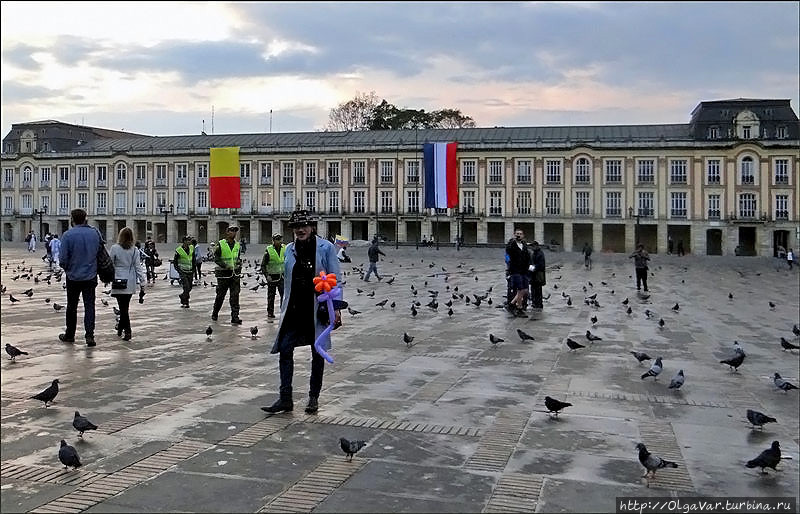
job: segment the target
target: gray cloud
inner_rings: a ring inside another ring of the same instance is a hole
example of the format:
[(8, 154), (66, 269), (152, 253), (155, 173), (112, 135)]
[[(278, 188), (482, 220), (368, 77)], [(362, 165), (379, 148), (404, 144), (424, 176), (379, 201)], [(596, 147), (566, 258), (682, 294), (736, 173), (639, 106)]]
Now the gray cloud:
[(60, 91), (39, 86), (31, 85), (15, 81), (2, 81), (2, 104), (7, 104), (21, 102), (23, 103), (47, 99), (61, 94)]
[(41, 65), (32, 58), (32, 54), (40, 49), (37, 47), (25, 44), (19, 44), (7, 49), (3, 49), (3, 58), (15, 66), (22, 69), (30, 71), (36, 71), (41, 69)]

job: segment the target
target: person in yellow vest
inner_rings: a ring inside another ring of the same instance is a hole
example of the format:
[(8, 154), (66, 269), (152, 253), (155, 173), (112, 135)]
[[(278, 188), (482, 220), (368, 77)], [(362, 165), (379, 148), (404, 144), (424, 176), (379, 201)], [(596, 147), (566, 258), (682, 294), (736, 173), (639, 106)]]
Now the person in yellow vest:
[(267, 280), (268, 287), (267, 298), (267, 316), (270, 320), (275, 318), (274, 311), (274, 303), (277, 289), (280, 295), (281, 304), (283, 300), (284, 284), (283, 271), (284, 273), (285, 251), (286, 247), (282, 243), (282, 234), (276, 233), (272, 236), (273, 244), (267, 246), (261, 264), (261, 272)]
[(214, 260), (216, 264), (214, 272), (217, 279), (216, 295), (212, 315), (212, 320), (216, 321), (223, 302), (229, 289), (230, 291), (229, 301), (231, 309), (231, 323), (239, 325), (243, 323), (239, 316), (240, 305), (239, 303), (240, 283), (242, 262), (240, 258), (240, 244), (235, 240), (240, 228), (231, 226), (226, 229), (225, 239), (220, 240), (214, 251)]
[(194, 262), (194, 246), (190, 244), (191, 238), (187, 236), (183, 238), (182, 245), (177, 247), (173, 260), (174, 266), (180, 277), (180, 281), (183, 288), (183, 292), (179, 296), (182, 308), (189, 308), (189, 298), (193, 283), (192, 278)]

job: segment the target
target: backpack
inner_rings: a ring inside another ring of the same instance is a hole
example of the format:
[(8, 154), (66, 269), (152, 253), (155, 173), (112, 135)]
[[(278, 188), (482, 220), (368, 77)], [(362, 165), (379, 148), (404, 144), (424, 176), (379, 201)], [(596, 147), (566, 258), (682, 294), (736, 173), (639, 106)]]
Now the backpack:
[(25, 239), (25, 242), (30, 242), (31, 240), (31, 236), (32, 235), (28, 234)]

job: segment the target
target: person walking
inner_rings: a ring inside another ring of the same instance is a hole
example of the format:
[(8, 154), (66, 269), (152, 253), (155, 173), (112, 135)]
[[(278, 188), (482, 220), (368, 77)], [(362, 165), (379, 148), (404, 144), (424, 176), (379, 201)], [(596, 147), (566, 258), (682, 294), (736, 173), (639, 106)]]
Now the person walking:
[(532, 307), (539, 310), (543, 309), (543, 297), (542, 288), (546, 283), (545, 269), (546, 267), (545, 256), (537, 240), (533, 242), (531, 246), (530, 267), (530, 283)]
[(587, 241), (586, 243), (585, 241), (582, 251), (584, 258), (584, 265), (586, 270), (591, 270), (592, 266), (591, 253), (592, 255), (592, 248)]
[(791, 247), (786, 254), (787, 263), (789, 267), (789, 271), (793, 269), (794, 255), (793, 250)]
[(641, 243), (637, 245), (636, 250), (628, 258), (634, 258), (636, 278), (637, 290), (641, 290), (641, 285), (644, 284), (644, 291), (648, 292), (647, 277), (649, 256), (644, 247)]
[(379, 259), (379, 255), (387, 255), (381, 251), (379, 247), (379, 241), (378, 236), (372, 239), (372, 243), (368, 249), (369, 266), (368, 271), (364, 278), (364, 282), (369, 282), (369, 277), (373, 271), (380, 282), (382, 278), (379, 274), (377, 267), (377, 263)]
[(61, 242), (57, 234), (53, 234), (52, 239), (50, 243), (51, 251), (51, 270), (53, 265), (58, 269), (59, 265), (60, 254)]
[(281, 303), (283, 303), (284, 289), (284, 270), (286, 246), (282, 245), (282, 236), (279, 232), (272, 235), (273, 244), (266, 247), (261, 263), (261, 273), (266, 278), (268, 287), (267, 294), (267, 315), (268, 319), (275, 319), (274, 304), (277, 289), (280, 295)]
[(189, 308), (189, 301), (193, 283), (194, 258), (195, 247), (191, 244), (191, 238), (185, 235), (181, 245), (177, 247), (173, 260), (174, 266), (179, 275), (183, 291), (179, 296), (181, 304), (181, 308)]
[(236, 226), (231, 226), (226, 229), (225, 238), (219, 241), (214, 251), (214, 259), (216, 266), (214, 272), (217, 279), (216, 295), (211, 318), (216, 321), (226, 295), (230, 291), (229, 300), (231, 311), (231, 323), (239, 325), (243, 323), (239, 316), (240, 306), (239, 301), (240, 285), (242, 262), (240, 258), (240, 246), (236, 238), (240, 228)]
[(109, 253), (115, 268), (115, 273), (110, 295), (117, 299), (119, 311), (119, 320), (116, 326), (118, 337), (122, 337), (126, 341), (131, 339), (132, 333), (129, 310), (132, 297), (138, 284), (143, 292), (146, 279), (146, 274), (139, 249), (134, 245), (133, 230), (129, 227), (124, 227), (118, 234), (117, 243), (112, 246)]
[(672, 236), (668, 236), (668, 253), (670, 256), (673, 252), (673, 241), (671, 237)]
[(58, 335), (59, 341), (73, 343), (75, 336), (77, 321), (77, 310), (79, 298), (83, 299), (85, 336), (87, 346), (93, 347), (97, 344), (94, 337), (95, 321), (95, 291), (97, 284), (97, 255), (101, 245), (106, 244), (97, 229), (88, 225), (86, 219), (86, 212), (82, 209), (73, 209), (71, 213), (71, 228), (64, 233), (61, 240), (60, 256), (59, 265), (65, 271), (67, 299), (65, 322), (66, 326), (65, 332)]
[(200, 285), (201, 275), (201, 268), (204, 256), (203, 252), (196, 239), (192, 237), (191, 244), (194, 248), (193, 271), (193, 277), (195, 281), (195, 285)]
[(36, 251), (37, 235), (31, 230), (26, 238), (26, 240), (28, 243), (28, 251), (32, 253)]
[(507, 270), (510, 278), (511, 288), (514, 296), (505, 308), (515, 316), (524, 316), (524, 311), (527, 299), (529, 283), (528, 278), (529, 267), (531, 266), (530, 257), (524, 238), (524, 232), (520, 229), (516, 229), (514, 233), (514, 238), (507, 243), (505, 251), (508, 256), (508, 261)]
[(45, 236), (44, 241), (46, 254), (42, 258), (42, 260), (48, 263), (48, 268), (52, 271), (53, 257), (52, 259), (51, 243), (52, 237), (49, 231)]
[[(272, 354), (279, 354), (280, 383), (279, 398), (271, 406), (260, 408), (269, 413), (288, 412), (293, 410), (292, 383), (294, 365), (293, 358), (294, 349), (300, 346), (311, 346), (312, 357), (309, 396), (305, 412), (309, 414), (318, 413), (318, 400), (321, 389), (325, 362), (313, 346), (316, 340), (330, 323), (327, 309), (322, 314), (319, 309), (323, 304), (318, 305), (313, 280), (320, 272), (333, 273), (341, 280), (340, 267), (333, 244), (316, 235), (315, 221), (307, 210), (298, 210), (291, 213), (288, 226), (293, 229), (295, 241), (287, 246), (284, 270), (286, 295), (281, 306), (281, 319), (276, 338), (271, 350)], [(346, 307), (346, 303), (338, 300), (334, 302), (335, 318), (334, 329), (341, 325), (341, 309)], [(331, 347), (329, 334), (321, 344), (327, 350)]]
[(146, 240), (143, 251), (145, 255), (145, 261), (147, 284), (152, 282), (154, 285), (156, 280), (154, 271), (159, 255), (155, 245), (155, 242), (151, 240)]

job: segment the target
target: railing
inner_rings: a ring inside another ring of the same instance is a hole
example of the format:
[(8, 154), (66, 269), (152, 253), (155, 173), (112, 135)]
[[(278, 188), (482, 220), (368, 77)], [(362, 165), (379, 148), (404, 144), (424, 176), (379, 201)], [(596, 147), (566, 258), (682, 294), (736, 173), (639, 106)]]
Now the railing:
[(775, 213), (775, 219), (778, 220), (788, 220), (789, 218), (789, 214), (788, 210), (776, 210)]
[(336, 185), (336, 186), (340, 185), (340, 181), (338, 177), (328, 177), (327, 183), (330, 185)]
[(50, 186), (50, 181), (48, 180), (42, 180), (39, 187), (42, 188), (49, 188)]
[(202, 215), (206, 215), (210, 212), (208, 207), (196, 207), (194, 210), (194, 214)]
[(380, 211), (381, 214), (393, 214), (394, 212), (394, 210), (390, 207), (382, 207)]
[(240, 183), (243, 185), (250, 185), (251, 183), (251, 177), (247, 176), (249, 177), (240, 177)]
[(622, 179), (619, 175), (614, 177), (607, 177), (606, 180), (606, 184), (620, 184), (622, 183)]
[(561, 212), (560, 207), (556, 208), (552, 207), (548, 207), (546, 210), (546, 215), (549, 216), (560, 216)]
[(20, 209), (20, 214), (23, 215), (29, 215), (33, 214), (33, 209), (28, 207), (29, 208), (24, 207)]
[(21, 184), (21, 189), (32, 189), (32, 182), (30, 181), (23, 181)]
[(286, 186), (294, 186), (294, 180), (293, 178), (291, 179), (284, 177), (282, 180), (281, 185)]
[(77, 187), (81, 188), (85, 188), (88, 187), (88, 180), (78, 180), (76, 186)]
[(785, 185), (789, 183), (788, 176), (789, 175), (776, 175), (775, 178), (775, 184)]
[(687, 218), (687, 210), (685, 209), (673, 209), (671, 212), (671, 218), (672, 218), (679, 219), (677, 218), (683, 219)]
[(489, 177), (489, 179), (488, 183), (491, 185), (497, 185), (502, 184), (502, 177)]
[(106, 213), (106, 207), (96, 207), (95, 211), (97, 215), (105, 215)]
[(176, 206), (175, 209), (175, 214), (178, 215), (186, 215), (187, 213), (187, 207), (185, 206)]
[(135, 214), (145, 214), (146, 212), (146, 208), (144, 207), (136, 207), (135, 210)]
[(259, 214), (271, 214), (274, 212), (274, 208), (272, 206), (268, 206), (262, 205), (263, 206), (259, 206), (258, 211)]
[(166, 187), (167, 183), (167, 180), (164, 178), (156, 178), (155, 181), (155, 186), (158, 187)]
[(3, 213), (5, 215), (14, 215), (15, 213), (14, 209), (12, 208), (4, 208)]
[(517, 179), (517, 184), (531, 184), (532, 180), (530, 176), (518, 176)]
[(260, 178), (259, 184), (262, 185), (272, 185), (272, 177), (262, 176)]
[(115, 214), (119, 215), (123, 215), (126, 214), (127, 209), (124, 207), (116, 207), (115, 210)]
[(14, 187), (14, 182), (4, 182), (3, 184), (3, 188), (6, 189), (13, 189)]
[(461, 183), (463, 184), (476, 185), (477, 183), (476, 178), (474, 177), (463, 177)]
[(590, 182), (590, 177), (588, 176), (576, 176), (575, 181), (576, 184), (589, 184)]
[(707, 215), (708, 219), (720, 219), (721, 217), (721, 211), (717, 209), (713, 209), (715, 210), (708, 210)]
[(208, 178), (206, 177), (196, 177), (195, 181), (195, 185), (198, 186), (207, 186), (208, 184)]
[(127, 180), (125, 179), (117, 179), (115, 182), (115, 187), (119, 188), (122, 187), (127, 187)]
[(175, 185), (178, 186), (185, 187), (187, 184), (187, 179), (184, 177), (176, 177), (175, 181)]
[(381, 185), (390, 185), (394, 184), (394, 180), (393, 177), (388, 177), (390, 178), (385, 177), (381, 177), (380, 182)]
[(654, 176), (652, 175), (642, 175), (638, 176), (638, 183), (641, 184), (653, 184), (654, 182)]
[(753, 185), (755, 181), (755, 177), (751, 175), (745, 175), (741, 177), (741, 184), (746, 185)]
[(607, 209), (606, 212), (606, 218), (621, 218), (622, 214), (621, 209)]
[(353, 209), (353, 213), (356, 214), (363, 214), (366, 212), (364, 207), (354, 207)]
[(710, 185), (718, 185), (722, 182), (719, 176), (710, 176), (708, 177), (707, 178), (707, 183)]
[(69, 188), (69, 180), (61, 180), (61, 178), (58, 182), (58, 187), (61, 188)]
[(577, 217), (589, 217), (592, 215), (590, 209), (586, 208), (579, 208), (575, 209), (574, 214)]
[(490, 208), (489, 215), (490, 216), (496, 217), (498, 216), (502, 216), (502, 209), (500, 208)]
[(531, 208), (525, 207), (527, 208), (518, 208), (516, 214), (520, 216), (530, 216), (532, 212)]
[(146, 187), (146, 180), (144, 179), (135, 179), (135, 187)]
[(364, 177), (353, 177), (353, 185), (366, 185), (366, 181)]
[(105, 180), (97, 180), (96, 185), (96, 187), (107, 187), (107, 181)]
[(69, 209), (64, 207), (59, 207), (58, 210), (58, 214), (61, 215), (65, 215), (69, 213)]

